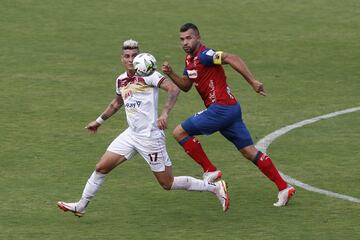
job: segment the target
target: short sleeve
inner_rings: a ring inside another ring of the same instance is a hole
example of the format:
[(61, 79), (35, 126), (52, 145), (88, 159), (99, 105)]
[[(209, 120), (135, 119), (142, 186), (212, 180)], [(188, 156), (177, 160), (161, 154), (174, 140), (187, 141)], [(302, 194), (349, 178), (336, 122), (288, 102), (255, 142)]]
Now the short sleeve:
[(188, 76), (187, 68), (185, 66), (184, 69), (183, 76), (189, 77)]
[(115, 82), (115, 87), (116, 93), (117, 95), (121, 95), (121, 85), (120, 81), (121, 81), (118, 77)]
[(206, 66), (210, 66), (215, 64), (217, 65), (221, 65), (222, 63), (221, 59), (222, 51), (216, 51), (212, 49), (206, 49), (202, 51), (199, 56), (200, 63)]
[(159, 87), (161, 84), (165, 79), (165, 78), (160, 72), (156, 71), (151, 75), (146, 77), (144, 77), (144, 80), (146, 84), (152, 86)]

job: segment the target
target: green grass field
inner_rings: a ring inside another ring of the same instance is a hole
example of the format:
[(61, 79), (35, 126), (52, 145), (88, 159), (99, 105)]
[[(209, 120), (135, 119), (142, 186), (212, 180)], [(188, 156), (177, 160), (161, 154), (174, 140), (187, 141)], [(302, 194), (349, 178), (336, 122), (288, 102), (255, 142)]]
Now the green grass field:
[[(181, 24), (190, 21), (198, 24), (204, 42), (210, 47), (238, 54), (244, 59), (256, 77), (265, 84), (268, 96), (263, 98), (254, 93), (242, 78), (229, 67), (225, 67), (232, 90), (242, 105), (244, 118), (255, 142), (276, 129), (312, 117), (360, 105), (360, 2), (355, 0), (286, 1), (282, 0), (229, 1), (202, 0), (166, 1), (160, 0), (136, 1), (112, 0), (106, 1), (0, 0), (0, 144), (0, 239), (8, 240), (33, 239), (141, 239), (249, 239), (253, 240), (312, 239), (360, 239), (360, 204), (334, 198), (297, 188), (297, 194), (286, 208), (278, 209), (271, 205), (276, 199), (276, 188), (251, 164), (243, 159), (231, 144), (218, 134), (199, 138), (208, 155), (223, 172), (230, 186), (231, 209), (224, 215), (215, 197), (207, 193), (165, 192), (157, 183), (143, 160), (138, 156), (113, 171), (82, 218), (76, 218), (57, 209), (56, 202), (60, 200), (75, 201), (80, 197), (84, 184), (109, 143), (126, 127), (125, 113), (121, 111), (104, 125), (95, 136), (84, 131), (84, 126), (99, 115), (114, 96), (114, 80), (123, 70), (119, 60), (120, 44), (129, 37), (140, 41), (142, 51), (154, 53), (160, 66), (164, 60), (170, 61), (177, 72), (182, 73), (184, 54), (180, 47), (178, 31)], [(275, 140), (268, 150), (278, 168), (288, 175), (317, 187), (360, 198), (360, 112), (354, 112), (297, 129)], [(167, 144), (175, 175), (201, 176), (201, 170), (183, 151), (171, 136), (172, 129), (190, 115), (204, 108), (194, 88), (188, 94), (182, 93), (170, 117)], [(166, 96), (162, 93), (160, 105)]]

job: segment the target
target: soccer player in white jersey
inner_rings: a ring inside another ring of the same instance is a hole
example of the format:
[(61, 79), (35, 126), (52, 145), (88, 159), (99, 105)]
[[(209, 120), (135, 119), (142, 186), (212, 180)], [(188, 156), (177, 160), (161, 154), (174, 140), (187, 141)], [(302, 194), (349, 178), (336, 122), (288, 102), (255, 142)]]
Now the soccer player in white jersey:
[[(129, 127), (123, 132), (110, 144), (98, 163), (97, 162), (95, 170), (90, 176), (85, 186), (80, 201), (69, 203), (61, 201), (57, 203), (58, 207), (64, 211), (68, 211), (73, 213), (79, 217), (83, 216), (89, 203), (99, 189), (108, 173), (120, 164), (130, 159), (138, 152), (148, 164), (155, 177), (161, 186), (166, 190), (171, 190), (206, 191), (214, 193), (220, 202), (222, 207), (223, 211), (227, 211), (229, 204), (229, 199), (227, 189), (226, 182), (222, 180), (214, 183), (211, 183), (188, 176), (173, 176), (172, 173), (171, 161), (166, 150), (164, 130), (167, 126), (168, 114), (173, 107), (180, 91), (175, 84), (168, 80), (160, 73), (156, 71), (151, 75), (146, 77), (136, 76), (132, 61), (139, 52), (138, 43), (131, 39), (123, 43), (121, 59), (126, 71), (116, 79), (116, 95), (104, 112), (94, 121), (91, 122), (85, 127), (94, 134), (104, 121), (116, 113), (124, 104), (127, 120)], [(158, 118), (158, 101), (159, 87), (169, 93), (160, 116)]]

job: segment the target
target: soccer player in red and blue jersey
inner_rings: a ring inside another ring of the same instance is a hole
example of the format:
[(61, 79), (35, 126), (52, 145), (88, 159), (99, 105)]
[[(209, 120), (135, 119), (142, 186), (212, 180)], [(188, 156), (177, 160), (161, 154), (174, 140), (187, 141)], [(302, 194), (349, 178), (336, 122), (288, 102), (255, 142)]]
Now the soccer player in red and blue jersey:
[(163, 72), (183, 91), (188, 92), (194, 84), (196, 89), (204, 102), (206, 109), (190, 117), (175, 128), (173, 132), (174, 137), (184, 149), (187, 154), (203, 167), (204, 173), (203, 177), (205, 181), (215, 181), (221, 178), (222, 174), (208, 158), (199, 142), (194, 136), (199, 135), (209, 135), (218, 131), (227, 139), (232, 142), (245, 158), (253, 162), (269, 179), (275, 183), (279, 191), (278, 196), (278, 201), (273, 205), (278, 207), (285, 206), (295, 192), (295, 188), (284, 181), (277, 169), (268, 155), (258, 150), (254, 145), (251, 137), (242, 118), (241, 108), (235, 97), (232, 94), (226, 80), (227, 80), (222, 64), (228, 64), (236, 71), (242, 75), (245, 79), (258, 94), (265, 96), (266, 94), (262, 83), (256, 80), (242, 59), (236, 55), (208, 48), (202, 44), (199, 31), (196, 25), (191, 23), (187, 23), (180, 27), (180, 39), (182, 47), (186, 54), (184, 72), (182, 77), (176, 74), (172, 69), (169, 63), (165, 62), (162, 67)]

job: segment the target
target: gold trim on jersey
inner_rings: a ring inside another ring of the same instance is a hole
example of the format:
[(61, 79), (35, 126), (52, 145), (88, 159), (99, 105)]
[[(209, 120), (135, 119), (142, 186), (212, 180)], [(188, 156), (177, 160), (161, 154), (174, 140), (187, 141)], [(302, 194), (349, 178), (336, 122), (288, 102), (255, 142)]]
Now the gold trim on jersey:
[(125, 100), (126, 96), (130, 93), (143, 92), (150, 90), (152, 87), (148, 85), (138, 84), (133, 84), (131, 83), (124, 87), (121, 87), (120, 91), (121, 91), (122, 96)]

